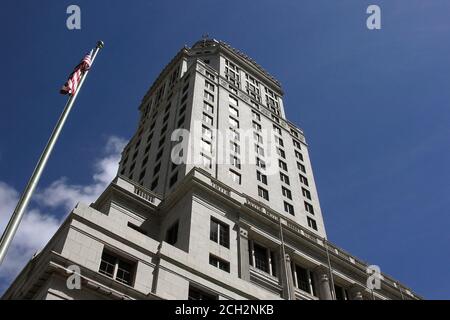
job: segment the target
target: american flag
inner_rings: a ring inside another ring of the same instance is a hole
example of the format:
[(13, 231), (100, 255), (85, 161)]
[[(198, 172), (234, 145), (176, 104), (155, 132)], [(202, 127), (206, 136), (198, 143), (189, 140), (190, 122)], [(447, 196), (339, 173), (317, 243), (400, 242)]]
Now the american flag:
[(60, 93), (66, 95), (66, 94), (73, 95), (74, 95), (77, 89), (82, 77), (83, 73), (89, 69), (91, 65), (92, 51), (91, 49), (91, 52), (86, 55), (82, 60), (75, 68), (74, 70), (69, 77), (67, 81), (63, 86), (60, 91)]

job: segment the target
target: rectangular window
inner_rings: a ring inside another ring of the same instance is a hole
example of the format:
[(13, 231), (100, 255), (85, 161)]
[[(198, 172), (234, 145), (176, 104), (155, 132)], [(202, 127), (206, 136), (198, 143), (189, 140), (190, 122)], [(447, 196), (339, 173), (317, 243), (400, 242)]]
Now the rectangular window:
[(182, 115), (186, 110), (186, 104), (182, 106), (179, 110), (179, 115)]
[(285, 212), (289, 213), (289, 214), (293, 215), (295, 214), (294, 211), (294, 207), (290, 204), (284, 201), (284, 208)]
[(252, 118), (255, 120), (260, 121), (261, 119), (261, 118), (260, 114), (254, 111), (252, 111)]
[(231, 127), (235, 128), (239, 128), (239, 121), (230, 116), (229, 119), (229, 123), (231, 126)]
[(280, 172), (280, 180), (288, 185), (290, 185), (289, 178), (286, 174)]
[(230, 266), (229, 262), (228, 262), (210, 254), (209, 259), (209, 261), (210, 265), (215, 266), (215, 267), (227, 272), (230, 272)]
[(230, 148), (233, 153), (239, 154), (240, 152), (240, 147), (237, 143), (233, 142), (230, 142)]
[(135, 269), (135, 263), (130, 262), (118, 257), (115, 255), (104, 250), (102, 254), (101, 263), (100, 262), (99, 272), (109, 277), (127, 285), (132, 285)]
[(177, 127), (180, 128), (181, 128), (184, 123), (185, 119), (184, 115), (183, 117), (182, 117), (178, 120)]
[(160, 149), (156, 155), (156, 161), (159, 161), (157, 160), (161, 159), (162, 156), (164, 152), (164, 148), (161, 149), (161, 151)]
[(235, 117), (239, 117), (239, 110), (231, 106), (229, 106), (229, 111), (231, 115)]
[(206, 76), (212, 80), (214, 81), (215, 79), (215, 75), (208, 71), (205, 71)]
[(237, 106), (238, 104), (238, 99), (237, 99), (230, 95), (229, 98), (229, 102), (234, 105)]
[(315, 220), (309, 217), (307, 217), (308, 226), (313, 229), (317, 231), (318, 229), (317, 230), (317, 225)]
[(160, 140), (158, 144), (158, 148), (161, 148), (164, 144), (165, 140), (165, 136), (163, 136)]
[(251, 240), (249, 240), (249, 253), (250, 257), (249, 261), (250, 265), (273, 276), (277, 277), (276, 263), (277, 257), (276, 253), (272, 250), (263, 246), (258, 244)]
[(214, 92), (215, 89), (213, 84), (206, 80), (205, 81), (205, 87), (209, 90)]
[(202, 127), (202, 137), (208, 139), (208, 140), (212, 139), (212, 133), (211, 129), (207, 128), (209, 127), (203, 126)]
[(235, 156), (231, 155), (230, 156), (230, 161), (233, 166), (239, 169), (241, 169), (241, 163), (239, 158)]
[(261, 182), (266, 185), (267, 185), (267, 175), (263, 174), (259, 171), (257, 169), (256, 173), (257, 171), (257, 180)]
[(256, 142), (262, 144), (263, 142), (263, 137), (259, 134), (255, 132), (253, 134), (255, 141), (258, 141)]
[(287, 165), (284, 161), (280, 160), (279, 161), (279, 167), (285, 171), (287, 171)]
[(142, 170), (139, 176), (139, 179), (137, 180), (141, 181), (144, 177), (146, 172), (145, 168), (144, 170)]
[(300, 159), (301, 161), (305, 160), (303, 158), (303, 156), (299, 151), (295, 150), (295, 154), (296, 158)]
[(311, 196), (310, 191), (309, 191), (306, 189), (302, 187), (302, 193), (304, 197), (310, 200), (311, 200)]
[(304, 173), (306, 173), (306, 169), (304, 165), (298, 162), (297, 161), (297, 165), (298, 169)]
[(166, 234), (165, 241), (171, 245), (175, 245), (178, 240), (178, 232), (179, 226), (179, 222), (178, 220), (174, 223), (173, 223), (171, 227), (167, 230)]
[(312, 288), (310, 280), (311, 276), (310, 272), (306, 269), (297, 265), (295, 267), (295, 273), (297, 282), (296, 285), (299, 289), (308, 293), (312, 294)]
[(188, 298), (188, 300), (218, 300), (218, 296), (202, 290), (192, 286), (193, 285), (189, 285)]
[(299, 173), (299, 178), (301, 183), (307, 186), (309, 186), (308, 181), (308, 179), (304, 176), (300, 174)]
[(211, 125), (212, 127), (213, 123), (213, 118), (205, 113), (203, 113), (203, 118), (202, 118), (204, 123), (208, 124), (206, 125)]
[(153, 172), (154, 177), (157, 173), (159, 173), (161, 165), (161, 162), (159, 162), (159, 163), (155, 165)]
[(267, 249), (255, 243), (253, 245), (253, 251), (255, 262), (255, 268), (256, 268), (263, 271), (267, 273), (269, 272), (268, 254)]
[(301, 143), (298, 141), (294, 139), (293, 138), (293, 143), (296, 148), (301, 149)]
[(212, 163), (211, 158), (206, 155), (202, 153), (201, 152), (201, 156), (202, 166), (206, 168), (211, 169), (212, 165)]
[(290, 190), (284, 187), (282, 187), (282, 192), (283, 196), (287, 197), (288, 199), (292, 200), (292, 195)]
[(177, 182), (178, 178), (178, 172), (176, 172), (170, 179), (169, 184), (169, 188), (171, 187)]
[(255, 144), (255, 150), (256, 154), (261, 155), (259, 156), (264, 156), (264, 149), (259, 145)]
[(151, 190), (155, 190), (156, 186), (157, 188), (159, 177), (156, 177), (153, 181), (150, 188)]
[(214, 95), (209, 92), (205, 90), (204, 93), (204, 99), (210, 102), (214, 102)]
[(210, 240), (219, 244), (224, 247), (229, 248), (229, 226), (226, 224), (212, 217), (211, 216), (210, 225)]
[(239, 141), (240, 139), (240, 135), (238, 131), (234, 128), (230, 127), (230, 139), (233, 140)]
[(259, 168), (265, 169), (266, 167), (265, 161), (261, 160), (263, 159), (257, 158), (256, 159), (256, 166), (261, 167)]
[(258, 187), (258, 194), (260, 197), (266, 199), (264, 200), (269, 200), (269, 194), (267, 190), (259, 186)]
[(231, 178), (235, 183), (240, 184), (241, 184), (241, 175), (233, 170), (229, 170), (229, 175), (230, 173)]
[(281, 136), (282, 135), (282, 131), (281, 128), (275, 125), (273, 125), (273, 129), (277, 134)]
[(205, 152), (211, 153), (212, 151), (212, 146), (211, 142), (207, 141), (203, 139), (201, 139), (201, 144), (202, 150), (207, 151)]
[(206, 102), (204, 102), (203, 106), (203, 110), (210, 113), (213, 113), (214, 109), (214, 107), (210, 104)]
[(282, 147), (284, 147), (284, 143), (282, 139), (278, 137), (275, 137), (275, 139), (278, 145)]
[(252, 123), (253, 130), (254, 129), (257, 131), (261, 131), (261, 125), (258, 123), (254, 121)]
[(304, 203), (305, 209), (308, 212), (313, 215), (314, 215), (314, 211), (313, 206), (309, 203), (305, 201)]
[(285, 159), (285, 154), (284, 150), (278, 147), (277, 148), (276, 150), (278, 155), (284, 159)]

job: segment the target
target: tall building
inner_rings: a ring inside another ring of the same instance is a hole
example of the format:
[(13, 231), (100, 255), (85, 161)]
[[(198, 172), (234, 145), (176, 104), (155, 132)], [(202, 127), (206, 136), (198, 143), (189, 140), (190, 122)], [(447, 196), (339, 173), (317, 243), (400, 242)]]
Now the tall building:
[[(286, 119), (281, 84), (249, 57), (223, 42), (204, 38), (191, 47), (183, 47), (163, 70), (142, 100), (138, 128), (123, 151), (117, 177), (92, 205), (78, 204), (44, 249), (32, 259), (5, 293), (3, 298), (56, 299), (297, 299), (421, 299), (414, 292), (385, 274), (373, 274), (373, 268), (329, 242), (327, 238), (306, 141), (302, 130)], [(79, 274), (81, 289), (74, 288), (73, 282)]]

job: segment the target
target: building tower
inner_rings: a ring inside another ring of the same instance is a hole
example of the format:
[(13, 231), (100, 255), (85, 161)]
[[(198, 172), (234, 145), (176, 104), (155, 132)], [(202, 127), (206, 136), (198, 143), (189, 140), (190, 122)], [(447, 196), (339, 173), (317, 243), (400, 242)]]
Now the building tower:
[[(380, 275), (380, 285), (374, 288), (368, 282), (368, 265), (329, 242), (326, 234), (306, 141), (302, 130), (286, 119), (281, 84), (249, 57), (223, 42), (212, 39), (202, 39), (189, 48), (183, 47), (160, 74), (142, 100), (138, 128), (123, 151), (117, 177), (91, 206), (78, 204), (45, 248), (31, 260), (2, 298), (63, 299), (285, 299), (420, 299), (417, 295), (385, 274)], [(67, 280), (75, 265), (81, 276), (81, 290), (70, 289)]]

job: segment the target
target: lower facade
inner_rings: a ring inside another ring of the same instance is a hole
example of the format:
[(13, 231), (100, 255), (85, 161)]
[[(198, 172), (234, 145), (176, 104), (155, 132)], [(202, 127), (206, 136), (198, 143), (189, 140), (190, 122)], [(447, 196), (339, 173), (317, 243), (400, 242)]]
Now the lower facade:
[(224, 185), (202, 170), (195, 167), (178, 185), (175, 191), (163, 199), (131, 181), (118, 176), (92, 205), (78, 204), (43, 250), (33, 257), (4, 294), (2, 299), (132, 299), (189, 299), (196, 300), (217, 299), (228, 300), (232, 299), (349, 300), (373, 299), (382, 300), (404, 299), (413, 300), (421, 298), (406, 287), (385, 274), (379, 274), (371, 283), (368, 265), (261, 203)]

